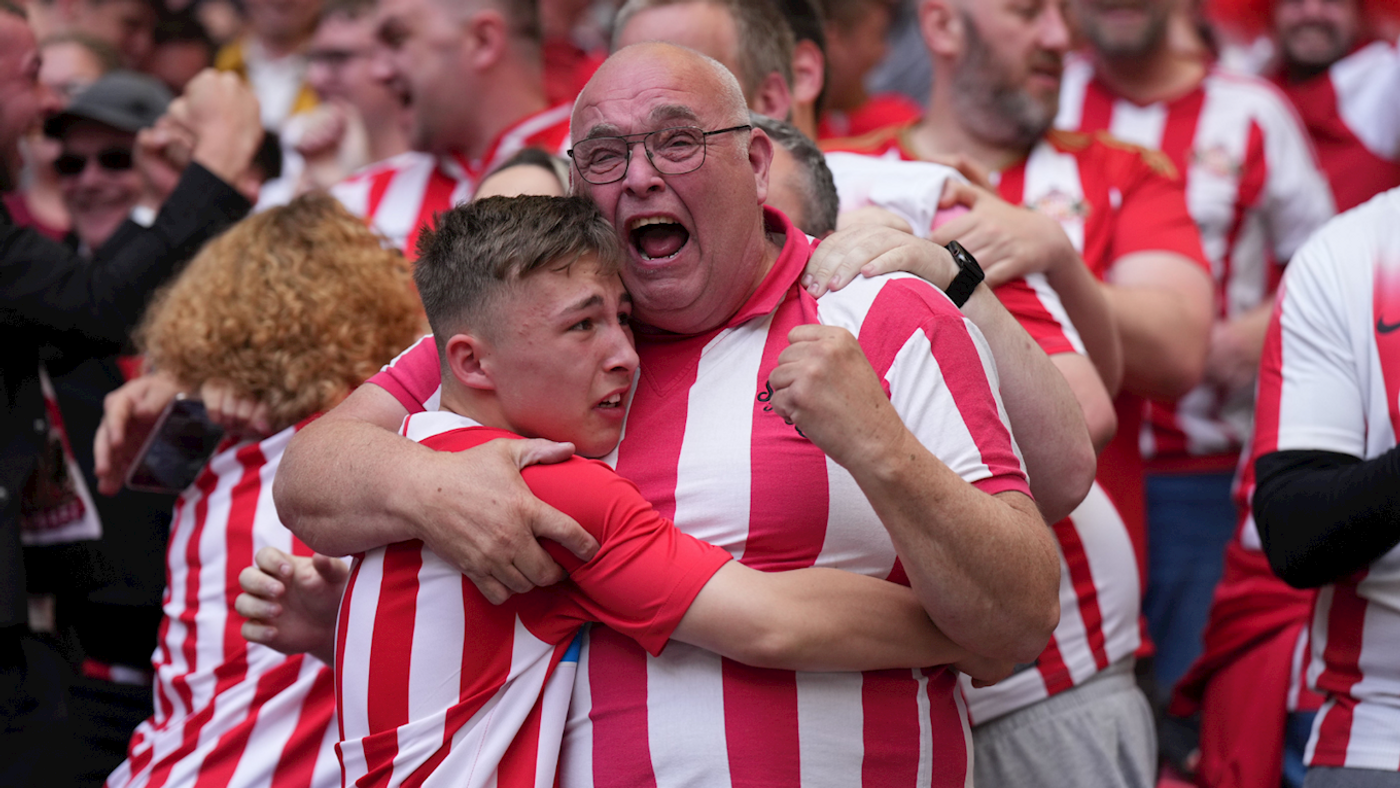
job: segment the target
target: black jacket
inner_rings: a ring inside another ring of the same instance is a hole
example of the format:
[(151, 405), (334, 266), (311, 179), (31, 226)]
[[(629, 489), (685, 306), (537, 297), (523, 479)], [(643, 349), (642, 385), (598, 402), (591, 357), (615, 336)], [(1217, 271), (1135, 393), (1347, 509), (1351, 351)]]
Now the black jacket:
[(0, 426), (0, 629), (22, 623), (27, 619), (25, 579), (19, 536), (20, 491), (31, 470), (48, 429), (38, 377), (39, 347), (45, 343), (60, 347), (68, 357), (110, 355), (118, 352), (139, 319), (151, 294), (206, 242), (247, 213), (251, 206), (244, 197), (200, 165), (191, 164), (152, 225), (146, 229), (128, 220), (90, 261), (29, 229), (16, 227), (0, 204), (0, 401), (5, 411)]

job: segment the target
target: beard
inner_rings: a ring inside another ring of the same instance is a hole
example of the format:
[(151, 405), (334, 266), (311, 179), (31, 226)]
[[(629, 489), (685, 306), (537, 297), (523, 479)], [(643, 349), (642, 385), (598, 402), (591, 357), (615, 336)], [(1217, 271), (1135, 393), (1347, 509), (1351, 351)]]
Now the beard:
[(1152, 52), (1164, 42), (1169, 18), (1168, 14), (1157, 6), (1152, 6), (1149, 10), (1158, 12), (1151, 15), (1143, 27), (1123, 37), (1111, 37), (1101, 26), (1094, 23), (1090, 14), (1080, 18), (1080, 27), (1082, 32), (1096, 51), (1106, 58), (1129, 58), (1143, 56)]
[[(1299, 24), (1288, 30), (1285, 35), (1280, 36), (1280, 46), (1285, 65), (1292, 71), (1316, 73), (1325, 70), (1344, 55), (1350, 47), (1350, 42), (1336, 26), (1314, 23)], [(1300, 45), (1295, 39), (1299, 33), (1315, 32), (1317, 38), (1322, 38), (1321, 45)]]
[[(1029, 149), (1051, 128), (1058, 109), (1058, 95), (1046, 101), (1039, 100), (1022, 87), (1013, 86), (1004, 66), (999, 62), (978, 31), (975, 22), (964, 13), (967, 49), (966, 56), (957, 64), (953, 79), (952, 104), (963, 122), (981, 138), (989, 142), (1006, 147)], [(1055, 54), (1037, 53), (1034, 59), (1059, 58)]]

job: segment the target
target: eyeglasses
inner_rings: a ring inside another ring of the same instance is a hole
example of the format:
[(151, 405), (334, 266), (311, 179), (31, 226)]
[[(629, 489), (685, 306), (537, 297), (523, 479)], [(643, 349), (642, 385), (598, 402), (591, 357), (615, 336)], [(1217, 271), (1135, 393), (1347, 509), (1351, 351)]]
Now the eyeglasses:
[(63, 154), (56, 159), (53, 164), (54, 169), (58, 175), (70, 177), (80, 175), (86, 168), (90, 158), (95, 158), (100, 167), (110, 172), (117, 172), (129, 170), (134, 166), (132, 150), (127, 148), (109, 148), (97, 153), (95, 157), (69, 153)]
[(740, 125), (714, 131), (705, 131), (695, 126), (684, 126), (665, 128), (649, 132), (628, 135), (593, 137), (581, 141), (568, 151), (581, 177), (590, 184), (601, 185), (616, 182), (624, 178), (628, 170), (632, 147), (638, 140), (642, 143), (648, 159), (659, 173), (674, 175), (688, 173), (702, 166), (706, 158), (708, 136), (752, 129), (752, 125)]

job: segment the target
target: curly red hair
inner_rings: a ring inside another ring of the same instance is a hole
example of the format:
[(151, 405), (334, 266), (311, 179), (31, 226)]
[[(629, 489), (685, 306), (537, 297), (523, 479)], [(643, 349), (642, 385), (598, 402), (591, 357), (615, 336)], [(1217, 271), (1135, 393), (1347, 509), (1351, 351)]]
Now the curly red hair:
[(278, 430), (331, 407), (424, 332), (425, 322), (406, 261), (398, 252), (384, 248), (380, 238), (326, 194), (306, 194), (288, 204), (245, 219), (207, 245), (176, 280), (157, 295), (136, 335), (149, 364), (194, 388), (212, 379), (227, 383), (237, 395), (265, 403)]

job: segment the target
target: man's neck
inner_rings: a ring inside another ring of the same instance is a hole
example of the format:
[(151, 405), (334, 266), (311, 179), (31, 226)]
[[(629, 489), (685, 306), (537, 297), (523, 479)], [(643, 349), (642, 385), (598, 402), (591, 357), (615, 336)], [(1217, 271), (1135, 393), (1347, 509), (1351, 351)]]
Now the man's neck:
[(463, 140), (466, 144), (456, 150), (470, 161), (478, 161), (488, 154), (490, 148), (503, 133), (527, 118), (548, 108), (541, 69), (526, 69), (516, 70), (512, 68), (498, 68), (494, 73), (485, 75), (481, 83), (486, 91), (479, 104), (483, 111), (476, 113), (470, 140)]
[(934, 96), (922, 120), (911, 129), (909, 143), (915, 156), (922, 160), (945, 160), (955, 157), (963, 157), (990, 172), (998, 172), (1029, 155), (1029, 147), (1004, 145), (984, 138), (960, 121), (957, 112), (946, 98), (953, 89), (951, 85), (942, 84), (935, 87)]
[(1330, 70), (1332, 63), (1324, 64), (1308, 64), (1292, 62), (1284, 62), (1281, 67), (1281, 72), (1285, 82), (1291, 84), (1306, 82)]
[(1178, 97), (1191, 91), (1204, 79), (1207, 69), (1205, 62), (1200, 59), (1175, 50), (1164, 37), (1162, 42), (1150, 51), (1140, 55), (1109, 57), (1097, 52), (1092, 53), (1096, 77), (1114, 94), (1140, 105), (1144, 105)]
[(410, 150), (408, 134), (404, 124), (397, 113), (385, 113), (382, 117), (366, 118), (364, 124), (369, 161), (374, 162), (382, 161)]
[(449, 381), (445, 374), (442, 383), (439, 410), (453, 413), (470, 419), (484, 426), (508, 430), (514, 432), (504, 417), (493, 395), (466, 388), (457, 383), (455, 379)]

